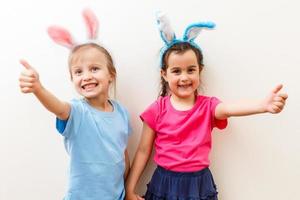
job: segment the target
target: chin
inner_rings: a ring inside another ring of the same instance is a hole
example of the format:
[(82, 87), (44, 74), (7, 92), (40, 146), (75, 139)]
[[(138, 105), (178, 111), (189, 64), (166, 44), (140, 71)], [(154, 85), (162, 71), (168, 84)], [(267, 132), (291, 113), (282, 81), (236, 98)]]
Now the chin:
[(85, 92), (81, 92), (80, 95), (88, 99), (95, 98), (100, 95), (98, 94), (89, 93)]
[(193, 95), (195, 94), (194, 93), (190, 94), (173, 94), (179, 98), (189, 98)]

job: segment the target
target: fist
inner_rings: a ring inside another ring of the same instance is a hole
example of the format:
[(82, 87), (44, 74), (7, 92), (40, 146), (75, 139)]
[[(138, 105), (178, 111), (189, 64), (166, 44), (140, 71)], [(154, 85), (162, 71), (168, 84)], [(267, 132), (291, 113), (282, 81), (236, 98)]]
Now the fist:
[(20, 63), (24, 66), (24, 70), (21, 73), (19, 77), (19, 84), (21, 92), (26, 93), (34, 93), (41, 89), (41, 84), (39, 80), (39, 76), (36, 70), (28, 64), (28, 62), (24, 60), (20, 60)]
[(265, 101), (265, 103), (266, 111), (274, 114), (278, 113), (282, 111), (285, 105), (286, 100), (288, 97), (289, 96), (285, 93), (280, 92), (283, 86), (281, 83), (280, 85), (276, 86), (272, 91), (267, 97)]

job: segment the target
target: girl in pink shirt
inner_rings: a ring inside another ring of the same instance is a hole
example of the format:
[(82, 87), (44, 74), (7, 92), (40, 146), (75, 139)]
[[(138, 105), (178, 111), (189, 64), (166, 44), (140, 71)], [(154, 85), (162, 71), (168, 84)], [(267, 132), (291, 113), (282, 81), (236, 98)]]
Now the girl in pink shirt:
[[(211, 132), (214, 127), (224, 129), (227, 125), (227, 118), (234, 116), (243, 116), (267, 112), (272, 113), (279, 113), (283, 108), (288, 95), (280, 92), (282, 85), (277, 85), (266, 98), (258, 101), (242, 101), (231, 103), (223, 103), (218, 98), (205, 96), (198, 94), (198, 89), (200, 85), (200, 76), (203, 66), (203, 59), (201, 50), (194, 40), (201, 29), (206, 28), (210, 29), (214, 27), (214, 23), (199, 23), (188, 26), (182, 39), (176, 39), (175, 35), (171, 28), (165, 15), (158, 13), (158, 21), (160, 28), (161, 36), (165, 44), (161, 51), (161, 87), (160, 97), (145, 110), (140, 116), (143, 122), (143, 129), (141, 138), (126, 185), (126, 200), (139, 200), (143, 199), (150, 200), (217, 200), (217, 193), (216, 186), (209, 168), (210, 162), (208, 157), (211, 149)], [(155, 149), (154, 161), (158, 165), (147, 188), (147, 192), (143, 198), (135, 194), (134, 190), (151, 154), (153, 145)]]

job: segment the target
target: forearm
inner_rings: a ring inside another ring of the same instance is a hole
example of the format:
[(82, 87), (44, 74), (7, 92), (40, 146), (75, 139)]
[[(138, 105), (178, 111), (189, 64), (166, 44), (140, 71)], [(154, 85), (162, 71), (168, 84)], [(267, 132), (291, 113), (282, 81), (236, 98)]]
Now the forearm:
[(126, 181), (129, 171), (130, 167), (130, 161), (127, 149), (126, 148), (124, 155), (125, 153), (125, 165), (124, 180)]
[(41, 88), (35, 91), (34, 94), (38, 99), (44, 106), (46, 109), (53, 113), (60, 119), (64, 120), (68, 119), (70, 111), (70, 105), (66, 102), (61, 101), (50, 92), (48, 90), (41, 86)]
[(152, 149), (145, 150), (139, 147), (134, 158), (133, 163), (131, 167), (129, 175), (127, 179), (126, 186), (126, 191), (130, 193), (134, 193), (135, 188), (140, 177), (143, 172), (150, 157)]
[(218, 119), (223, 119), (234, 116), (244, 116), (262, 113), (267, 112), (267, 111), (262, 101), (254, 100), (240, 100), (242, 101), (238, 101), (229, 103), (220, 103), (216, 108), (215, 113), (215, 117)]

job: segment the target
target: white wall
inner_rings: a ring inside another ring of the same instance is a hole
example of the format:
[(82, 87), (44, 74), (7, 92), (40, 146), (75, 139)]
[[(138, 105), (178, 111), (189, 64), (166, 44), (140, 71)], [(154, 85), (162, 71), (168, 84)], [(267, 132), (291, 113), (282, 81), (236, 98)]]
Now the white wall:
[[(28, 199), (33, 200), (48, 200), (61, 199), (66, 189), (68, 158), (62, 143), (62, 137), (57, 134), (54, 123), (56, 118), (46, 111), (32, 95), (21, 94), (18, 87), (18, 77), (22, 67), (17, 61), (21, 58), (26, 58), (40, 73), (41, 79), (46, 87), (62, 99), (70, 100), (75, 94), (68, 76), (66, 61), (68, 52), (63, 48), (54, 44), (46, 35), (47, 25), (58, 24), (65, 26), (78, 38), (85, 38), (85, 29), (80, 13), (82, 8), (89, 7), (96, 11), (100, 21), (100, 38), (112, 53), (118, 70), (118, 98), (130, 111), (134, 131), (129, 143), (129, 151), (132, 158), (140, 136), (141, 124), (138, 115), (156, 98), (159, 84), (157, 61), (158, 51), (162, 44), (155, 24), (154, 11), (159, 9), (167, 12), (179, 37), (188, 23), (203, 20), (213, 20), (217, 25), (216, 30), (202, 33), (198, 40), (204, 51), (206, 68), (203, 73), (204, 94), (217, 96), (223, 100), (246, 98), (262, 98), (278, 83), (284, 83), (284, 89), (289, 95), (287, 106), (280, 115), (273, 116), (268, 114), (230, 119), (230, 125), (224, 132), (214, 131), (214, 149), (211, 155), (212, 164), (211, 168), (219, 188), (219, 196), (221, 200), (251, 200), (255, 199), (290, 200), (299, 200), (300, 158), (300, 130), (297, 115), (300, 109), (300, 93), (299, 88), (300, 59), (299, 52), (300, 42), (299, 9), (300, 3), (296, 0), (202, 1), (196, 0), (174, 1), (150, 0), (105, 1), (79, 0), (23, 1), (12, 0), (1, 3), (0, 10), (0, 61), (1, 65), (0, 86), (1, 95), (0, 100), (1, 109), (0, 134), (0, 200)], [(154, 166), (150, 164), (139, 186), (139, 192), (145, 191), (145, 183), (149, 180)]]

